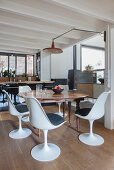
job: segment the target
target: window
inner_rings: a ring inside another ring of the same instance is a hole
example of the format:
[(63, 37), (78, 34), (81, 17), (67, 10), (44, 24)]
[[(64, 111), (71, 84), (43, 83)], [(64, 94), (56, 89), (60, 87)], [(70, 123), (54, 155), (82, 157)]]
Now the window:
[(30, 55), (20, 54), (21, 55), (13, 54), (15, 55), (7, 53), (2, 55), (0, 55), (0, 72), (2, 71), (4, 72), (6, 70), (12, 71), (16, 70), (16, 75), (23, 75), (23, 73), (27, 73), (28, 76), (33, 76), (33, 69), (34, 69), (33, 67), (34, 63), (33, 65), (34, 61), (34, 57)]
[(2, 56), (1, 54), (0, 59), (0, 72), (3, 71), (8, 70), (8, 56)]
[(13, 72), (15, 69), (15, 56), (11, 55), (10, 57), (9, 55), (9, 71), (11, 69)]
[(17, 64), (16, 75), (23, 75), (24, 72), (25, 74), (25, 57), (21, 56), (23, 57), (17, 56)]
[(27, 56), (27, 75), (29, 76), (33, 76), (33, 56)]
[(104, 69), (105, 67), (105, 60), (104, 55), (105, 57), (104, 50), (95, 48), (91, 48), (82, 46), (82, 71), (86, 69), (84, 68), (88, 65), (94, 66), (93, 67), (94, 71), (96, 69)]
[[(82, 71), (86, 69), (84, 68), (88, 65), (91, 65), (92, 66), (94, 70), (99, 69), (104, 69), (105, 67), (105, 51), (102, 49), (98, 48), (94, 48), (90, 47), (82, 46)], [(95, 72), (97, 73), (97, 79), (101, 77), (104, 77), (104, 71), (99, 71)]]

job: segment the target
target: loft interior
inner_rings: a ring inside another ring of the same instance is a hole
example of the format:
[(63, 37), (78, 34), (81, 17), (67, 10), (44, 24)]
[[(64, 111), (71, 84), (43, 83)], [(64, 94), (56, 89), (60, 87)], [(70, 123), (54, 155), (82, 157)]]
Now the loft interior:
[[(87, 0), (82, 2), (78, 0), (32, 0), (22, 0), (18, 1), (14, 0), (0, 0), (0, 125), (1, 129), (0, 136), (0, 146), (1, 150), (0, 154), (1, 170), (9, 169), (13, 170), (22, 169), (44, 169), (48, 170), (55, 169), (59, 170), (64, 169), (104, 169), (114, 169), (113, 159), (114, 121), (114, 77), (113, 75), (114, 69), (113, 65), (114, 61), (114, 0), (107, 1), (103, 0), (94, 2)], [(48, 140), (53, 143), (47, 143)]]

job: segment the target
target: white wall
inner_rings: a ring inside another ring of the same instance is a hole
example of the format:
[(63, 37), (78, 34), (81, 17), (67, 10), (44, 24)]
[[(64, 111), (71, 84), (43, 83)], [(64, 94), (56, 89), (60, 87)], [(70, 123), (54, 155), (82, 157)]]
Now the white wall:
[(50, 69), (50, 54), (44, 53), (42, 50), (41, 53), (41, 81), (46, 80), (50, 80), (51, 79), (50, 74), (51, 76)]
[(114, 129), (114, 28), (111, 28), (110, 36), (111, 34), (110, 38), (111, 36), (111, 126), (112, 128), (110, 129)]
[(62, 52), (64, 53), (58, 54), (52, 54), (51, 57), (51, 78), (68, 78), (68, 71), (69, 69), (73, 69), (73, 47), (70, 47), (66, 49)]
[(81, 63), (80, 65), (81, 61), (81, 45), (79, 44), (77, 44), (76, 47), (77, 61), (76, 59), (77, 70), (81, 70)]
[(108, 99), (106, 103), (105, 110), (105, 119), (104, 124), (105, 122), (105, 127), (109, 129), (114, 129), (114, 28), (110, 28), (109, 25), (107, 29), (106, 50), (106, 64), (105, 81), (105, 89), (106, 91), (111, 90), (111, 94)]

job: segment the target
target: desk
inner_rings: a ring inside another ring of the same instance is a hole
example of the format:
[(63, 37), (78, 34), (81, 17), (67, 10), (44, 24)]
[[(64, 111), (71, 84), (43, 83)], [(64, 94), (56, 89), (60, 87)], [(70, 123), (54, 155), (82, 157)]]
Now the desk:
[[(33, 91), (25, 93), (19, 93), (18, 95), (21, 97), (34, 97), (38, 99), (41, 103), (59, 102), (63, 102), (63, 117), (64, 115), (64, 110), (65, 112), (64, 105), (65, 107), (65, 102), (68, 101), (68, 111), (69, 121), (69, 125), (71, 125), (71, 118), (70, 120), (71, 114), (71, 103), (72, 101), (76, 101), (76, 110), (80, 108), (80, 106), (79, 105), (81, 100), (85, 100), (83, 99), (89, 96), (86, 93), (82, 93), (75, 90), (64, 91), (60, 94), (56, 94), (51, 90), (47, 90), (46, 93), (43, 89), (42, 93), (39, 92), (35, 90), (33, 90)], [(79, 129), (79, 120), (78, 118), (77, 125), (77, 129)]]

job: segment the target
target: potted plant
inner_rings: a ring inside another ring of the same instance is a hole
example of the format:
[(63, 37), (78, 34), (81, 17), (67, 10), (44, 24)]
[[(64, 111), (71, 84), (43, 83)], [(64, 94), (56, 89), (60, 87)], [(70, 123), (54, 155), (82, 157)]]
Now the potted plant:
[(26, 77), (27, 77), (27, 73), (23, 73), (23, 76)]
[(16, 74), (16, 70), (14, 70), (13, 72), (12, 70), (13, 76), (14, 78)]
[(3, 73), (3, 76), (6, 77), (10, 77), (10, 75), (9, 70), (5, 70)]
[(85, 67), (86, 71), (88, 71), (93, 70), (93, 66), (89, 64)]

